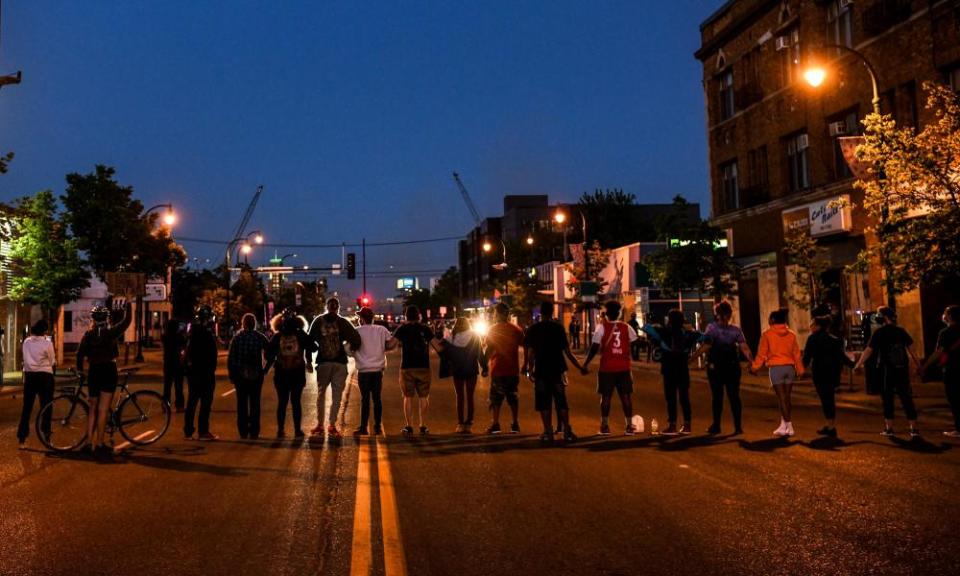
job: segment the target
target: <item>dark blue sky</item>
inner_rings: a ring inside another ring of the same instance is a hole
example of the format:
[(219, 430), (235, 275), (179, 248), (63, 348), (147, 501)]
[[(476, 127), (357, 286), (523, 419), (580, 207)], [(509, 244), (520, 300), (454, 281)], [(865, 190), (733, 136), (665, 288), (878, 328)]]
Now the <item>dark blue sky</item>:
[[(66, 172), (89, 172), (97, 162), (112, 165), (146, 205), (172, 201), (183, 217), (175, 235), (227, 240), (259, 183), (266, 189), (251, 223), (273, 242), (312, 243), (395, 240), (465, 235), (473, 223), (450, 177), (459, 170), (483, 216), (500, 214), (503, 194), (544, 193), (554, 201), (575, 201), (581, 192), (598, 187), (622, 187), (642, 201), (665, 202), (678, 193), (705, 204), (708, 190), (701, 68), (691, 54), (698, 47), (698, 24), (722, 3), (718, 0), (636, 0), (624, 2), (453, 2), (29, 1), (3, 2), (0, 74), (23, 69), (24, 83), (0, 90), (0, 150), (17, 153), (9, 173), (0, 178), (0, 201), (48, 188), (62, 192)], [(369, 270), (443, 268), (456, 262), (456, 242), (367, 251)], [(299, 252), (301, 263), (326, 264), (339, 260), (339, 250), (277, 250)], [(223, 258), (222, 248), (186, 242), (191, 257)], [(258, 264), (267, 253), (261, 249), (250, 260)], [(357, 293), (345, 281), (333, 287)]]

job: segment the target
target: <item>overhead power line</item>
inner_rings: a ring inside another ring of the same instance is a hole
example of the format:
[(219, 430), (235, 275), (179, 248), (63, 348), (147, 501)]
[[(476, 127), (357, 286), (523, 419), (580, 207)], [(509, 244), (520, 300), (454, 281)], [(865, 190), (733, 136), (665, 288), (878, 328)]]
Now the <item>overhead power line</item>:
[[(446, 237), (423, 239), (393, 241), (373, 242), (367, 242), (366, 247), (379, 246), (393, 246), (445, 242), (464, 239), (461, 235)], [(286, 243), (277, 243), (265, 242), (259, 246), (281, 248), (324, 248), (361, 247), (363, 243), (357, 242), (330, 244)], [(229, 241), (210, 239), (178, 236), (173, 239), (178, 242), (208, 244), (227, 245)]]

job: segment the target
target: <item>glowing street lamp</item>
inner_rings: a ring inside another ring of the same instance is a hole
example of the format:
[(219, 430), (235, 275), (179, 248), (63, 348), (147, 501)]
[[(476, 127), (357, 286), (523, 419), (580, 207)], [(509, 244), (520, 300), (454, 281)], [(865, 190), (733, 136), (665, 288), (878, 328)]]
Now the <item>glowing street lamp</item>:
[(532, 246), (534, 243), (534, 239), (532, 235), (529, 235), (526, 239), (526, 244)]
[(827, 74), (826, 70), (821, 67), (817, 66), (815, 67), (811, 67), (804, 71), (803, 76), (806, 82), (813, 88), (819, 88), (826, 78)]
[[(869, 75), (871, 82), (872, 94), (872, 98), (871, 102), (874, 113), (880, 114), (880, 100), (876, 70), (864, 54), (857, 50), (840, 44), (828, 44), (823, 47), (833, 49), (853, 55), (863, 63)], [(828, 75), (828, 71), (825, 67), (818, 65), (812, 65), (805, 70), (802, 75), (805, 81), (813, 88), (819, 88), (824, 82)]]

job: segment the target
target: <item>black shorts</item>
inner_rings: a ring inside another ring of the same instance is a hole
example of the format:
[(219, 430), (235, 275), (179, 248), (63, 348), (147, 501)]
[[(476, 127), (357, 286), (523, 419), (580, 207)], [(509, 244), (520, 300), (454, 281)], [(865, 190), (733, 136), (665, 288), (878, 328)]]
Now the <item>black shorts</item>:
[(633, 383), (630, 371), (625, 371), (621, 372), (598, 372), (597, 387), (597, 393), (603, 396), (613, 395), (614, 390), (621, 394), (631, 394), (633, 391)]
[(489, 406), (501, 406), (505, 399), (512, 404), (518, 401), (519, 376), (492, 376), (489, 393)]
[(87, 377), (88, 393), (91, 398), (99, 397), (100, 393), (111, 394), (115, 392), (118, 385), (118, 374), (116, 362), (109, 362), (90, 365)]
[(534, 385), (535, 393), (535, 407), (536, 411), (540, 412), (551, 409), (551, 404), (554, 403), (557, 410), (568, 410), (567, 400), (565, 391), (566, 387), (566, 378), (564, 374), (559, 375), (546, 377), (535, 377)]

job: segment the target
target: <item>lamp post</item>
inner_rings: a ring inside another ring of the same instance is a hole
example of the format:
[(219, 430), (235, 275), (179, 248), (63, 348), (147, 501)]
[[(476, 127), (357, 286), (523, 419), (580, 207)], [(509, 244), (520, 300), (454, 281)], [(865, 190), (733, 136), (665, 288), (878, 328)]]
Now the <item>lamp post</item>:
[[(578, 209), (577, 212), (581, 219), (582, 245), (584, 264), (583, 278), (581, 280), (581, 294), (584, 281), (588, 282), (590, 278), (590, 263), (587, 239), (587, 222), (583, 211)], [(558, 210), (554, 216), (554, 220), (563, 227), (564, 257), (565, 261), (570, 259), (569, 249), (567, 239), (567, 226), (563, 226), (568, 216), (562, 210)], [(584, 320), (583, 324), (584, 336), (584, 343), (586, 344), (594, 319), (592, 313), (588, 312), (586, 307), (583, 308)]]
[[(137, 320), (136, 324), (137, 350), (135, 357), (135, 362), (143, 362), (144, 358), (142, 349), (145, 336), (144, 324), (148, 321), (148, 303), (144, 302), (142, 294), (138, 294), (136, 299), (137, 307)], [(144, 211), (142, 218), (146, 219), (153, 212), (162, 208), (166, 208), (167, 210), (162, 219), (164, 225), (171, 229), (176, 222), (176, 215), (173, 209), (172, 203), (162, 203), (154, 206)], [(168, 278), (169, 276), (169, 266), (168, 268)]]
[[(872, 93), (871, 105), (873, 114), (881, 116), (878, 75), (875, 68), (866, 56), (858, 50), (839, 44), (826, 44), (823, 48), (832, 48), (854, 56), (864, 65), (870, 78)], [(887, 306), (896, 310), (896, 301), (893, 283), (894, 276), (891, 263), (883, 243), (880, 243), (880, 253), (881, 267), (884, 273), (884, 285), (886, 293)], [(803, 76), (806, 82), (813, 88), (819, 88), (825, 80), (828, 74), (827, 70), (820, 66), (813, 66), (804, 71)], [(885, 233), (888, 217), (888, 208), (885, 204), (881, 209), (878, 235)]]
[[(508, 269), (506, 250), (506, 246), (502, 239), (497, 239), (501, 246), (502, 250), (502, 255), (503, 261), (499, 264), (494, 264), (492, 267), (497, 270), (502, 271)], [(491, 253), (494, 247), (492, 243), (489, 240), (485, 240), (482, 246), (484, 253)], [(509, 289), (508, 278), (505, 278), (505, 289), (504, 294), (509, 294)]]
[(225, 277), (227, 290), (224, 315), (225, 324), (228, 328), (230, 324), (230, 302), (232, 299), (232, 286), (230, 281), (231, 277), (230, 273), (231, 255), (235, 248), (239, 245), (238, 253), (240, 250), (245, 254), (249, 254), (252, 250), (251, 240), (257, 244), (262, 244), (263, 238), (261, 231), (255, 230), (244, 236), (234, 238), (228, 243), (225, 255)]

